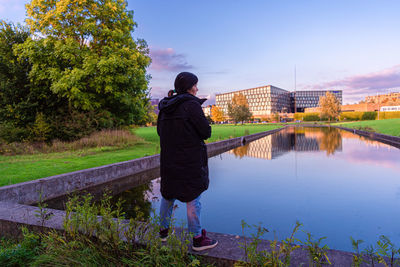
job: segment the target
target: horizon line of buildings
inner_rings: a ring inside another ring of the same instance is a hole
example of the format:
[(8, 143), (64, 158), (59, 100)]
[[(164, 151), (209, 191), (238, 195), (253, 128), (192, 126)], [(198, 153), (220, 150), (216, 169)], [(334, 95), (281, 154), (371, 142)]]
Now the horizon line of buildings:
[[(384, 99), (390, 98), (391, 100), (400, 103), (400, 92), (393, 92), (389, 94), (366, 96), (364, 101), (362, 101), (358, 104), (343, 105), (342, 90), (324, 90), (290, 91), (270, 85), (266, 85), (253, 88), (239, 90), (223, 93), (216, 94), (216, 99), (215, 106), (221, 108), (225, 115), (228, 113), (228, 105), (236, 94), (241, 94), (246, 97), (250, 111), (256, 117), (260, 117), (269, 116), (276, 113), (316, 112), (319, 106), (319, 101), (320, 97), (325, 96), (328, 91), (334, 94), (339, 101), (343, 111), (378, 111), (380, 107), (385, 106)], [(211, 109), (213, 105), (202, 107), (205, 115), (211, 115)], [(155, 107), (155, 111), (158, 115), (158, 109), (157, 105), (159, 101), (158, 99), (151, 99), (151, 104)]]
[(267, 116), (276, 113), (288, 113), (303, 112), (307, 108), (317, 107), (319, 103), (319, 98), (326, 95), (327, 92), (330, 92), (336, 96), (342, 106), (342, 90), (318, 90), (296, 91), (291, 92), (271, 85), (264, 86), (218, 94), (216, 94), (216, 106), (222, 109), (222, 110), (226, 115), (228, 110), (228, 105), (236, 94), (241, 94), (246, 97), (250, 110), (254, 116)]

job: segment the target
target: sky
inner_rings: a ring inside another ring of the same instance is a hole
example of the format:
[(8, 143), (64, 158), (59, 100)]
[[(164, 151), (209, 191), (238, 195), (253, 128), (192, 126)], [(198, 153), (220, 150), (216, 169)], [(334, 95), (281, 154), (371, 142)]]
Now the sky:
[[(144, 39), (149, 46), (152, 63), (147, 70), (152, 77), (150, 84), (152, 98), (163, 98), (172, 87), (176, 76), (181, 71), (191, 71), (199, 77), (199, 95), (207, 96), (211, 99), (205, 104), (214, 104), (215, 94), (267, 85), (272, 85), (289, 91), (300, 90), (343, 90), (343, 104), (354, 103), (363, 100), (365, 96), (400, 91), (400, 1), (378, 0), (309, 0), (305, 1), (293, 0), (229, 0), (198, 1), (188, 0), (128, 0), (128, 9), (134, 11), (134, 19), (138, 25), (133, 34), (134, 39)], [(18, 0), (0, 0), (0, 19), (23, 23), (25, 18), (25, 4), (30, 1)]]

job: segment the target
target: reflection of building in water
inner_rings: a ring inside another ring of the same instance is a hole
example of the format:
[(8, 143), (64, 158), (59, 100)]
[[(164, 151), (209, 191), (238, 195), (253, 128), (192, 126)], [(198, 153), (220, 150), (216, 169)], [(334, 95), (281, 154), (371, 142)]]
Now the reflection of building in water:
[(292, 150), (303, 152), (312, 151), (326, 151), (327, 155), (333, 154), (336, 151), (342, 151), (342, 141), (340, 133), (337, 129), (309, 128), (306, 129), (302, 128), (290, 128), (265, 137), (251, 142), (244, 146), (233, 149), (228, 153), (232, 153), (241, 158), (246, 155), (250, 157), (261, 158), (270, 160), (278, 157)]
[(319, 151), (320, 149), (319, 143), (317, 138), (315, 137), (309, 137), (304, 134), (292, 134), (291, 137), (292, 140), (294, 140), (294, 144), (291, 150), (300, 151)]
[(240, 158), (246, 155), (246, 156), (258, 158), (269, 159), (275, 158), (283, 154), (289, 150), (290, 144), (287, 138), (282, 138), (282, 136), (278, 134), (273, 134), (275, 135), (270, 135), (260, 139), (253, 141), (246, 145), (241, 147), (236, 148), (228, 152), (234, 154)]

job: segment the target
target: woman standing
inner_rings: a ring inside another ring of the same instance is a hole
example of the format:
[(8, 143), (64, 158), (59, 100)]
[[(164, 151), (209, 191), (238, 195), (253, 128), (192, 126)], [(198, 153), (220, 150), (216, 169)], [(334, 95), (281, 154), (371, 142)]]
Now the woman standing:
[(201, 230), (200, 217), (201, 206), (200, 201), (201, 192), (207, 190), (209, 183), (207, 150), (204, 140), (208, 139), (211, 135), (211, 128), (207, 120), (200, 105), (206, 100), (197, 98), (196, 95), (198, 90), (197, 85), (198, 79), (194, 74), (187, 72), (183, 72), (177, 75), (174, 85), (176, 94), (161, 100), (159, 104), (159, 113), (157, 125), (157, 131), (160, 138), (161, 152), (160, 157), (161, 191), (162, 197), (160, 211), (161, 228), (160, 237), (164, 242), (168, 236), (169, 228), (174, 202), (176, 199), (186, 203), (187, 209), (188, 228), (189, 232), (193, 234), (193, 250), (198, 251), (215, 247), (218, 242), (207, 237), (205, 229)]

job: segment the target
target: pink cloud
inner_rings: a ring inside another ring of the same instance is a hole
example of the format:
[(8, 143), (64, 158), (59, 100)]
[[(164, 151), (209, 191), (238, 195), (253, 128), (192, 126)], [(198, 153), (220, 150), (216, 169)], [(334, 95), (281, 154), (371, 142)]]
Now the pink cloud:
[(174, 49), (172, 48), (160, 49), (150, 48), (150, 56), (152, 59), (152, 63), (150, 66), (151, 69), (161, 71), (165, 70), (166, 71), (178, 71), (190, 69), (194, 68), (186, 62), (186, 55), (176, 53)]
[(387, 93), (387, 89), (395, 88), (396, 87), (400, 87), (400, 64), (389, 68), (379, 71), (366, 74), (350, 76), (343, 79), (336, 80), (324, 83), (312, 85), (305, 85), (303, 89), (342, 89), (346, 95), (350, 96), (349, 98), (361, 97), (363, 96), (375, 94), (378, 92), (383, 92)]
[[(386, 168), (390, 168), (400, 172), (400, 167), (398, 163), (398, 158), (399, 154), (396, 148), (386, 144), (376, 141), (368, 140), (367, 138), (368, 142), (364, 141), (367, 147), (363, 147), (361, 151), (358, 144), (352, 143), (346, 143), (346, 153), (340, 154), (339, 153), (338, 157), (350, 162), (355, 163), (367, 165), (371, 165), (380, 166)], [(379, 149), (371, 150), (370, 147), (379, 147)], [(367, 153), (372, 151), (374, 153)]]

